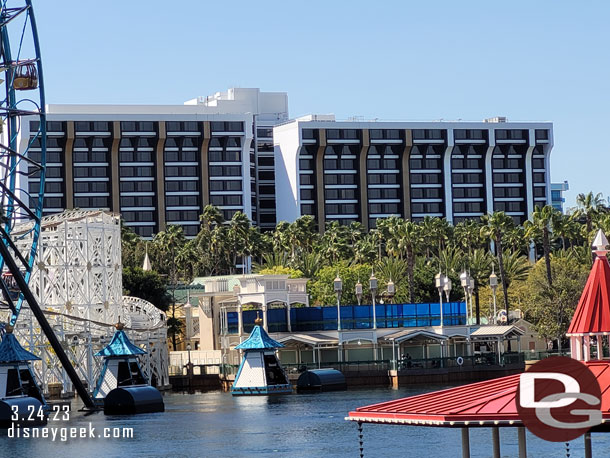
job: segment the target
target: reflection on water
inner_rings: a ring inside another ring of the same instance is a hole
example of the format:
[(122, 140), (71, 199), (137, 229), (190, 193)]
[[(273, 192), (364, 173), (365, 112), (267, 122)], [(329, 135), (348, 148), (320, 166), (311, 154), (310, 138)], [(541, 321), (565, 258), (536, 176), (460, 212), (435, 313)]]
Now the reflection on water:
[[(8, 439), (4, 431), (0, 440), (0, 456), (58, 456), (65, 458), (97, 456), (111, 457), (240, 457), (244, 456), (277, 457), (358, 457), (357, 425), (344, 420), (347, 412), (360, 406), (441, 388), (429, 386), (425, 388), (395, 390), (383, 389), (268, 397), (233, 397), (229, 394), (218, 392), (195, 394), (169, 394), (165, 396), (166, 412), (128, 417), (109, 417), (100, 413), (88, 416), (75, 412), (69, 422), (51, 422), (50, 426), (70, 426), (87, 427), (90, 421), (97, 432), (106, 427), (134, 427), (134, 439), (69, 439), (65, 444), (59, 441), (52, 443), (47, 439)], [(398, 426), (364, 425), (364, 445), (366, 457), (422, 457), (451, 458), (461, 456), (459, 429)], [(546, 443), (528, 434), (528, 451), (530, 456), (554, 458), (566, 455), (565, 444)], [(489, 428), (471, 430), (472, 457), (491, 457), (491, 434)], [(518, 455), (516, 429), (506, 428), (501, 430), (502, 456), (513, 457)], [(593, 456), (610, 456), (610, 434), (593, 434)], [(571, 456), (583, 456), (582, 439), (570, 444)]]

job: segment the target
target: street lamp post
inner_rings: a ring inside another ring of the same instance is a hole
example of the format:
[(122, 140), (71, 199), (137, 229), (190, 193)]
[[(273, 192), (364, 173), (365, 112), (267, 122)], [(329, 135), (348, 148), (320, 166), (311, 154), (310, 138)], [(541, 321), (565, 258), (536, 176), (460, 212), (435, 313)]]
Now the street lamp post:
[(393, 303), (393, 298), (395, 295), (395, 286), (394, 282), (390, 278), (387, 285), (387, 295), (390, 301), (390, 303)]
[(342, 281), (337, 272), (337, 276), (334, 281), (334, 290), (336, 294), (337, 298), (337, 326), (338, 331), (341, 331), (340, 304), (340, 303), (342, 292), (343, 284), (342, 286)]
[(363, 294), (363, 286), (359, 280), (358, 281), (355, 286), (355, 292), (357, 299), (358, 305), (361, 305), (361, 301)]
[(467, 292), (468, 290), (468, 298), (470, 302), (470, 320), (472, 321), (472, 325), (473, 324), (477, 323), (474, 317), (473, 309), (472, 294), (474, 290), (475, 283), (475, 279), (469, 276), (468, 279)]
[(439, 294), (440, 316), (440, 325), (442, 328), (443, 324), (443, 291), (445, 280), (445, 276), (439, 270), (439, 272), (435, 277), (435, 285), (438, 290)]
[(372, 298), (373, 323), (373, 329), (377, 329), (376, 314), (376, 303), (375, 305), (376, 292), (378, 288), (378, 281), (374, 275), (373, 271), (369, 280), (369, 284), (371, 292)]
[(493, 321), (495, 325), (497, 322), (497, 315), (496, 296), (496, 292), (498, 285), (498, 279), (494, 272), (493, 265), (492, 267), (492, 272), (489, 278), (490, 282), (490, 286), (492, 290), (493, 302)]
[(189, 390), (191, 389), (192, 383), (193, 371), (193, 367), (191, 361), (191, 345), (189, 341), (186, 346), (188, 357), (187, 373), (189, 382)]
[(468, 301), (468, 292), (469, 278), (468, 274), (465, 269), (460, 275), (460, 280), (462, 288), (463, 287), (466, 306), (466, 324), (470, 323), (469, 322)]

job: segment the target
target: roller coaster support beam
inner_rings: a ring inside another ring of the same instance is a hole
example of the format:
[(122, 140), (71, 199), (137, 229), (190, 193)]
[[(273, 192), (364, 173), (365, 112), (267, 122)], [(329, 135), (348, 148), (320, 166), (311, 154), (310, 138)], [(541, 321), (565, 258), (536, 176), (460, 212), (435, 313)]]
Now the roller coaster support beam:
[(9, 270), (12, 274), (20, 290), (41, 327), (49, 342), (74, 386), (85, 406), (89, 410), (98, 410), (88, 391), (78, 376), (68, 357), (39, 306), (37, 301), (28, 286), (11, 254), (5, 243), (0, 242), (0, 255), (4, 260)]

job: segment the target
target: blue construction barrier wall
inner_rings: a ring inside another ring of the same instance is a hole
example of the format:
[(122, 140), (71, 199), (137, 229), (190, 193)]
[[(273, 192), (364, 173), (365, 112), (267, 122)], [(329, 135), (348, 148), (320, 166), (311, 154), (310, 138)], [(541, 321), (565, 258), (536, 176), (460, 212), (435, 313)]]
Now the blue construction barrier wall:
[[(420, 303), (418, 304), (376, 304), (375, 309), (378, 328), (393, 328), (435, 326), (440, 325), (440, 303)], [(331, 306), (321, 307), (310, 307), (292, 308), (290, 312), (292, 332), (305, 331), (337, 330), (337, 308)], [(349, 305), (341, 307), (341, 329), (373, 329), (373, 313), (372, 305)], [(443, 303), (443, 320), (445, 326), (466, 324), (466, 304), (462, 302)], [(287, 332), (287, 308), (274, 308), (267, 311), (268, 332)], [(252, 329), (258, 312), (254, 310), (242, 311), (244, 332), (249, 333)], [(238, 312), (228, 312), (228, 334), (234, 334), (238, 333)]]

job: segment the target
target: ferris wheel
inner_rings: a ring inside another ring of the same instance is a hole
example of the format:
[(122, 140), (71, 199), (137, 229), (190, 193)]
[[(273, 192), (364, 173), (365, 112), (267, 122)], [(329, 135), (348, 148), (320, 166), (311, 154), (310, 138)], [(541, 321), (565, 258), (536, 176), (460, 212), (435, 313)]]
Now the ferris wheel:
[[(46, 154), (46, 121), (44, 85), (39, 43), (34, 12), (30, 0), (0, 0), (0, 84), (5, 88), (0, 93), (0, 192), (2, 198), (0, 202), (0, 289), (3, 305), (9, 309), (10, 324), (14, 326), (24, 301), (23, 282), (28, 283), (34, 265), (40, 231), (44, 195)], [(18, 225), (26, 230), (20, 230), (18, 236), (13, 235), (13, 229)]]

